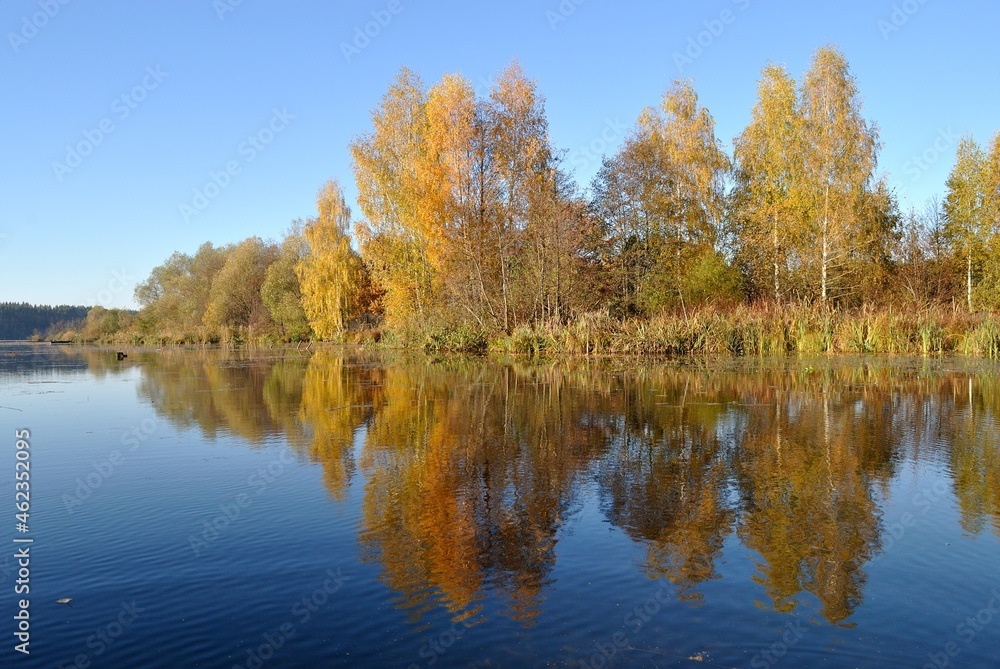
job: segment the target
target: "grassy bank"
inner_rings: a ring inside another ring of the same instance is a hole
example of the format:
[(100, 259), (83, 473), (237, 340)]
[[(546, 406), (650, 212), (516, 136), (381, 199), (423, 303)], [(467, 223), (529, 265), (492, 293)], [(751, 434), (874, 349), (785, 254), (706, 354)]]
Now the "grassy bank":
[(926, 311), (868, 310), (849, 312), (799, 308), (750, 308), (741, 306), (730, 310), (704, 310), (687, 315), (663, 315), (648, 319), (615, 320), (602, 313), (587, 314), (567, 324), (553, 327), (519, 327), (509, 334), (489, 338), (488, 349), (499, 352), (540, 355), (695, 355), (728, 354), (744, 356), (772, 356), (793, 353), (814, 354), (924, 355), (950, 353), (993, 359), (1000, 359), (1000, 317), (990, 314), (971, 314), (942, 309)]
[[(438, 327), (422, 331), (399, 333), (369, 329), (346, 331), (332, 343), (377, 348), (424, 350), (428, 352), (460, 352), (547, 356), (612, 355), (690, 356), (695, 355), (779, 356), (789, 354), (933, 355), (949, 353), (989, 359), (1000, 359), (1000, 314), (974, 314), (942, 308), (920, 311), (880, 310), (838, 311), (799, 307), (737, 307), (729, 309), (705, 309), (686, 314), (665, 314), (651, 318), (614, 319), (605, 312), (586, 313), (566, 324), (516, 327), (511, 333), (492, 333), (471, 327)], [(105, 334), (97, 338), (81, 337), (77, 332), (67, 332), (63, 338), (84, 342), (123, 345), (166, 345), (205, 344), (252, 348), (268, 348), (288, 342), (272, 335), (255, 335), (231, 330), (145, 334), (132, 330)]]

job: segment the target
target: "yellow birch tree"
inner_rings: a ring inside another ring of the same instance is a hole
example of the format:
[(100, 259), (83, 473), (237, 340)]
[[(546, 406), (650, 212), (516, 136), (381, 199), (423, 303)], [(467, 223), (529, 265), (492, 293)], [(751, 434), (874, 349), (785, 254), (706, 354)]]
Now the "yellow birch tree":
[(350, 232), (351, 212), (338, 181), (332, 179), (320, 189), (317, 200), (319, 216), (307, 222), (304, 233), (310, 251), (295, 267), (300, 282), (303, 307), (311, 327), (319, 338), (326, 339), (341, 333), (349, 321), (362, 313), (366, 279), (365, 270), (360, 258), (351, 246)]

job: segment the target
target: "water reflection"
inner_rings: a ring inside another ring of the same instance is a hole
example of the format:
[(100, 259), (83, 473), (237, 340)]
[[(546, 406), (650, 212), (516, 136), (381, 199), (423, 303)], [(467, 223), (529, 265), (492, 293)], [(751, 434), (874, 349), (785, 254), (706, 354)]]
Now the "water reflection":
[(580, 506), (583, 488), (596, 484), (604, 516), (644, 549), (640, 568), (651, 578), (669, 578), (681, 600), (700, 601), (704, 582), (717, 577), (726, 542), (738, 541), (753, 554), (764, 608), (792, 612), (807, 594), (819, 601), (825, 619), (845, 626), (864, 599), (866, 566), (881, 550), (884, 533), (881, 515), (889, 485), (905, 463), (922, 462), (950, 469), (966, 532), (1000, 532), (1000, 453), (997, 449), (1000, 382), (996, 376), (927, 363), (882, 368), (864, 364), (783, 362), (750, 369), (711, 369), (665, 364), (639, 371), (611, 363), (534, 366), (517, 362), (382, 360), (325, 351), (309, 356), (239, 355), (207, 351), (159, 354), (141, 358), (141, 394), (175, 425), (196, 426), (209, 438), (231, 433), (256, 446), (278, 435), (322, 467), (324, 482), (333, 500), (343, 500), (352, 484), (363, 486), (359, 541), (363, 559), (380, 567), (382, 581), (398, 595), (396, 604), (417, 621), (432, 607), (444, 606), (457, 622), (481, 619), (487, 592), (502, 599), (510, 616), (529, 627), (540, 613), (542, 593), (552, 578), (560, 530)]

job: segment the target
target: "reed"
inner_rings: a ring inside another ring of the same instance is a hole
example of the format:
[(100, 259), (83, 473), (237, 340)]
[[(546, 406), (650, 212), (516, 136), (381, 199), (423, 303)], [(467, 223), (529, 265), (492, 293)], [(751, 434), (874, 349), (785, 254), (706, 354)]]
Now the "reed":
[(949, 353), (1000, 360), (1000, 317), (990, 314), (967, 314), (944, 308), (909, 312), (871, 308), (855, 311), (836, 311), (804, 306), (758, 307), (737, 306), (729, 310), (708, 308), (685, 314), (662, 314), (646, 319), (614, 320), (605, 311), (585, 314), (565, 324), (535, 327), (523, 325), (506, 334), (495, 335), (489, 340), (488, 349), (495, 352), (535, 356), (568, 355), (651, 355), (676, 356), (730, 354), (751, 357), (771, 357), (789, 354), (934, 355)]

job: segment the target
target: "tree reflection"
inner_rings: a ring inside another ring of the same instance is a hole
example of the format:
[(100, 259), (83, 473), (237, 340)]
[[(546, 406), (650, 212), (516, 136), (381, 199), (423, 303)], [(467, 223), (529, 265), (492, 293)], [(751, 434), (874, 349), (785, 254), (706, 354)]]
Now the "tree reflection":
[[(398, 595), (397, 602), (416, 621), (431, 608), (442, 606), (458, 621), (481, 616), (486, 596), (502, 600), (508, 615), (530, 626), (540, 613), (543, 593), (552, 578), (560, 533), (595, 481), (605, 517), (645, 550), (641, 567), (650, 578), (668, 578), (682, 600), (700, 601), (704, 582), (717, 578), (729, 538), (753, 551), (763, 606), (786, 612), (797, 608), (805, 594), (816, 598), (827, 621), (846, 626), (864, 597), (866, 566), (882, 546), (881, 505), (901, 461), (948, 460), (965, 530), (976, 533), (990, 526), (1000, 533), (1000, 456), (997, 449), (1000, 382), (993, 376), (923, 369), (787, 362), (746, 369), (665, 364), (644, 370), (609, 362), (538, 366), (521, 362), (386, 360), (325, 350), (306, 357), (208, 351), (170, 352), (141, 358), (141, 395), (176, 426), (198, 428), (209, 438), (233, 434), (256, 446), (278, 437), (323, 468), (324, 484), (334, 500), (344, 500), (353, 485), (362, 494), (359, 543), (363, 559), (379, 566), (382, 581)], [(105, 359), (94, 362), (105, 373)]]
[[(146, 355), (141, 366), (143, 377), (138, 390), (140, 397), (148, 401), (172, 424), (180, 428), (197, 428), (209, 440), (226, 435), (236, 436), (255, 446), (263, 445), (268, 438), (295, 437), (297, 428), (289, 425), (284, 415), (275, 416), (269, 408), (269, 402), (277, 409), (275, 389), (271, 379), (273, 371), (287, 368), (294, 363), (279, 361), (278, 357), (254, 353), (211, 350), (173, 350), (157, 355)], [(288, 390), (295, 391), (294, 383)]]
[(438, 600), (459, 618), (474, 614), (486, 586), (507, 599), (510, 615), (528, 625), (537, 614), (539, 597), (554, 564), (557, 532), (573, 502), (576, 476), (605, 443), (599, 422), (581, 420), (586, 409), (598, 412), (593, 400), (566, 392), (563, 379), (542, 369), (521, 373), (507, 367), (480, 366), (450, 368), (421, 365), (386, 369), (383, 404), (378, 407), (365, 443), (364, 458), (367, 479), (362, 542), (369, 558), (381, 562), (387, 582), (403, 595), (403, 605), (417, 612)]
[(1000, 381), (996, 377), (980, 379), (979, 384), (971, 376), (967, 380), (967, 394), (956, 387), (954, 395), (955, 415), (951, 422), (953, 426), (950, 459), (961, 516), (961, 523), (964, 530), (972, 534), (980, 534), (991, 524), (995, 533), (1000, 537), (1000, 423), (1000, 414), (997, 410), (1000, 399)]
[(346, 361), (343, 356), (324, 351), (312, 356), (302, 380), (301, 402), (298, 417), (310, 434), (304, 449), (311, 460), (322, 464), (325, 485), (334, 499), (343, 499), (356, 468), (352, 449), (355, 430), (365, 423), (371, 415), (373, 393), (378, 386), (377, 371), (368, 366)]
[(721, 554), (724, 540), (731, 531), (736, 512), (727, 493), (732, 448), (723, 427), (728, 420), (725, 402), (734, 399), (732, 388), (719, 386), (717, 379), (674, 372), (625, 381), (622, 385), (624, 428), (608, 458), (602, 464), (602, 485), (609, 519), (635, 540), (645, 543), (647, 555), (644, 567), (650, 578), (665, 577), (678, 586), (681, 598), (700, 600), (697, 585), (716, 576), (715, 562)]
[(863, 568), (879, 545), (879, 523), (871, 485), (878, 477), (879, 458), (868, 453), (866, 432), (874, 415), (880, 413), (877, 396), (855, 406), (855, 394), (835, 389), (829, 379), (771, 389), (772, 411), (753, 411), (742, 441), (737, 467), (744, 503), (739, 532), (744, 544), (762, 556), (757, 579), (778, 611), (794, 610), (798, 593), (809, 592), (820, 600), (824, 616), (834, 624), (846, 620), (861, 602), (865, 576)]

